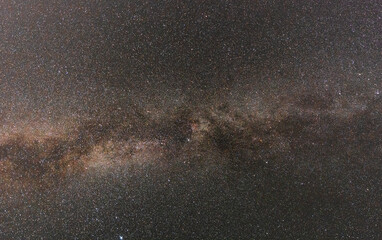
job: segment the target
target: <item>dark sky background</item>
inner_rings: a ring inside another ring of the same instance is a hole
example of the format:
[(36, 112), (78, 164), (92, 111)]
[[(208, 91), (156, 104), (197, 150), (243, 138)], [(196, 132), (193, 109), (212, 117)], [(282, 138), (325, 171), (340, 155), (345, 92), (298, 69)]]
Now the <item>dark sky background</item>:
[(84, 114), (96, 105), (101, 106), (119, 101), (145, 105), (154, 102), (161, 108), (174, 105), (178, 101), (197, 104), (223, 88), (233, 88), (231, 94), (254, 98), (257, 94), (244, 91), (251, 89), (268, 97), (273, 94), (298, 95), (304, 91), (312, 94), (337, 96), (339, 92), (352, 98), (362, 95), (369, 99), (381, 86), (381, 6), (379, 1), (370, 1), (366, 4), (360, 1), (160, 1), (3, 1), (1, 11), (1, 92), (3, 118), (9, 114), (13, 115), (17, 112), (29, 112), (25, 115), (65, 116), (69, 113)]
[(382, 99), (382, 4), (380, 0), (360, 1), (213, 1), (143, 1), (0, 0), (0, 239), (316, 239), (381, 239), (382, 165)]

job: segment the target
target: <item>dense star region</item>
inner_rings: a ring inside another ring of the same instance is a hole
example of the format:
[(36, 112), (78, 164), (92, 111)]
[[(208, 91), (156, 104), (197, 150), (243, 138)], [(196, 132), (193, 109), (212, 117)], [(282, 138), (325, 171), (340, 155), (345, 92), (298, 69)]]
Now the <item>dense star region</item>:
[(0, 8), (0, 239), (321, 239), (382, 239), (382, 231), (382, 2), (375, 0), (365, 1), (170, 1), (102, 1), (20, 1), (2, 0)]

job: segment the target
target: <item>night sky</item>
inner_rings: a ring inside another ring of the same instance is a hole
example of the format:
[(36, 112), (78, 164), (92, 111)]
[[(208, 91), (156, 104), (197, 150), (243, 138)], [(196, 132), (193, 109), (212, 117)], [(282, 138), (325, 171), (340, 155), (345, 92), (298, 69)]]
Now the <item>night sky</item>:
[(120, 0), (114, 1), (28, 0), (0, 0), (0, 239), (351, 239), (382, 239), (382, 4), (381, 0), (357, 1), (295, 1), (235, 0), (188, 1)]

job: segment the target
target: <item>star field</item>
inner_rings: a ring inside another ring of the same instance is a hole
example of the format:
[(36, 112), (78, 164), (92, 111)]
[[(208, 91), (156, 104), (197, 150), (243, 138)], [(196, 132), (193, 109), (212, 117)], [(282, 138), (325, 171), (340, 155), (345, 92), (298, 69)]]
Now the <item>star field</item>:
[(178, 1), (60, 1), (20, 1), (2, 0), (0, 4), (0, 239), (332, 239), (381, 239), (382, 193), (382, 98), (382, 5), (380, 1)]

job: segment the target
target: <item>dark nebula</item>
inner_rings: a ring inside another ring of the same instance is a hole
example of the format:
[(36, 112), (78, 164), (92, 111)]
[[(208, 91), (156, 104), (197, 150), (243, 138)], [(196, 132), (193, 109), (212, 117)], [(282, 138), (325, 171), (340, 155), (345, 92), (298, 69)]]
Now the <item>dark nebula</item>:
[(382, 3), (378, 1), (145, 1), (19, 1), (3, 0), (0, 6), (0, 239), (308, 239), (382, 239), (382, 234), (382, 61)]

